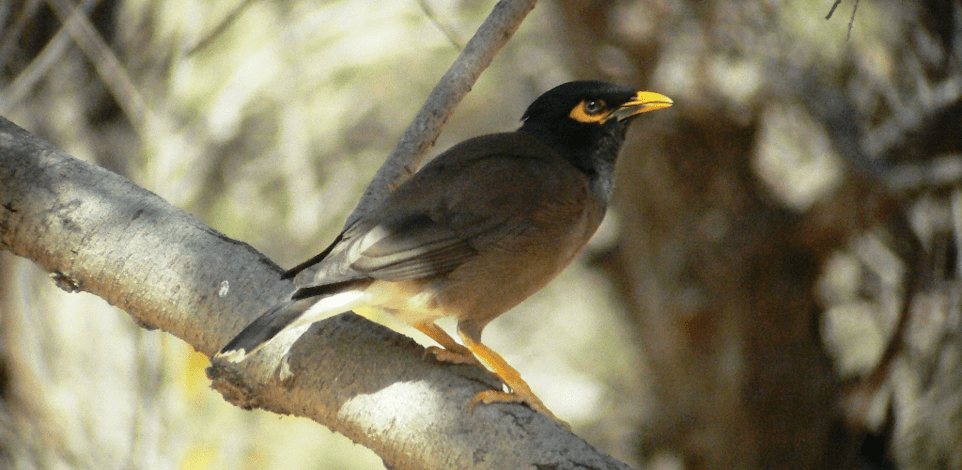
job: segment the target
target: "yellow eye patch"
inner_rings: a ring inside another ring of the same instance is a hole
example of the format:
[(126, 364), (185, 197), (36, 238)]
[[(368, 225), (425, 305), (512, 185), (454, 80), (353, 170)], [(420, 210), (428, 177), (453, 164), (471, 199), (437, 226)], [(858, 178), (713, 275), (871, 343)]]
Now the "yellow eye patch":
[(587, 99), (582, 101), (571, 110), (569, 117), (576, 121), (584, 123), (599, 123), (604, 122), (610, 113), (607, 104), (602, 100), (595, 100)]

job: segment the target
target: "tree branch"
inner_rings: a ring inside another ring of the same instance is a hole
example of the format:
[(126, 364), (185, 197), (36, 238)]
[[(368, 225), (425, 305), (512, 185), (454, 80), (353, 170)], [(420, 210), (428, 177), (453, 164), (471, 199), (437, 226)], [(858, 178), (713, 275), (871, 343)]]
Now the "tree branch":
[[(293, 289), (289, 282), (278, 280), (280, 268), (247, 244), (231, 240), (153, 194), (104, 169), (78, 161), (0, 117), (0, 248), (30, 259), (47, 269), (59, 286), (69, 291), (87, 291), (128, 312), (144, 328), (159, 328), (182, 339), (209, 356), (261, 312)], [(500, 384), (492, 377), (476, 368), (438, 364), (410, 339), (350, 314), (316, 325), (291, 351), (292, 378), (282, 382), (274, 372), (282, 341), (239, 365), (211, 367), (212, 386), (237, 405), (308, 417), (376, 451), (391, 468), (528, 468), (539, 465), (554, 468), (628, 468), (527, 407), (513, 404), (485, 405), (469, 410), (468, 401), (479, 391)], [(352, 217), (359, 215), (412, 173), (456, 105), (534, 4), (533, 0), (499, 3), (438, 86), (368, 190)]]
[[(290, 283), (278, 280), (279, 267), (248, 245), (225, 237), (161, 198), (104, 169), (77, 160), (0, 117), (0, 248), (30, 259), (47, 269), (64, 290), (89, 292), (128, 312), (144, 328), (159, 328), (180, 338), (209, 356), (266, 307), (292, 290)], [(593, 449), (581, 439), (562, 430), (555, 422), (520, 404), (482, 405), (470, 411), (467, 404), (475, 393), (498, 383), (476, 368), (438, 364), (410, 339), (352, 315), (342, 315), (316, 326), (298, 341), (290, 357), (294, 378), (280, 382), (270, 364), (277, 347), (239, 365), (211, 370), (214, 385), (228, 400), (245, 408), (259, 407), (279, 413), (308, 417), (376, 451), (392, 469), (500, 468), (528, 468), (534, 465), (622, 469), (629, 467)]]
[(424, 105), (402, 136), (398, 144), (378, 171), (353, 212), (347, 219), (345, 226), (352, 224), (398, 185), (416, 172), (424, 156), (439, 136), (442, 128), (461, 100), (471, 89), (481, 74), (490, 64), (497, 52), (504, 46), (520, 25), (526, 16), (535, 6), (538, 0), (500, 0), (455, 61), (432, 91)]

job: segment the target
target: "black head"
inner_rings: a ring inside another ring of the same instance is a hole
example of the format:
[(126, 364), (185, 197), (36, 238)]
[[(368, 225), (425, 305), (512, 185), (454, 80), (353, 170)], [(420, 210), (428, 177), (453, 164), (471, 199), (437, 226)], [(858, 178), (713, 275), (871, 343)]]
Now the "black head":
[(671, 106), (673, 102), (667, 97), (656, 93), (636, 91), (626, 86), (599, 81), (575, 81), (560, 85), (543, 94), (530, 105), (522, 118), (523, 124), (519, 130), (533, 135), (553, 147), (579, 168), (593, 177), (604, 172), (604, 177), (609, 178), (629, 124), (638, 114)]

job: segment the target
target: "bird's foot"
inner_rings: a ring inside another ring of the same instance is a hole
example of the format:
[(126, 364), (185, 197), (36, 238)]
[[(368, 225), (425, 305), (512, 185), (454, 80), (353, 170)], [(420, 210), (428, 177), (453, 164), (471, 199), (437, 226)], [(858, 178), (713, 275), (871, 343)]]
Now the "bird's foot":
[(509, 392), (490, 390), (479, 392), (470, 403), (471, 410), (479, 403), (489, 404), (494, 403), (522, 403), (526, 404), (533, 409), (552, 419), (563, 427), (567, 431), (571, 431), (570, 425), (556, 416), (546, 407), (540, 399), (528, 390), (527, 393)]
[(431, 346), (426, 349), (426, 354), (432, 354), (438, 361), (451, 364), (461, 365), (463, 364), (476, 366), (486, 370), (485, 366), (469, 351), (465, 348), (464, 352), (456, 351), (441, 347)]

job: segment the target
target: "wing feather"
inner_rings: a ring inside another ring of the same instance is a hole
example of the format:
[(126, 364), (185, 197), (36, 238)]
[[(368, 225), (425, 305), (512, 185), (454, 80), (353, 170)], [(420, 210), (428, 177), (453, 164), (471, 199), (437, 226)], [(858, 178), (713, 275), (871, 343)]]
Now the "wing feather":
[[(383, 203), (346, 230), (324, 256), (314, 257), (319, 262), (305, 269), (295, 280), (300, 287), (364, 278), (398, 281), (427, 278), (449, 273), (487, 249), (529, 229), (530, 224), (546, 222), (541, 214), (551, 214), (565, 220), (570, 215), (547, 209), (557, 203), (544, 195), (567, 194), (566, 185), (575, 184), (572, 175), (578, 171), (547, 147), (531, 138), (514, 133), (485, 136), (464, 142), (429, 163), (387, 197)], [(530, 194), (539, 194), (542, 198), (532, 198)], [(581, 204), (569, 204), (573, 209)]]

